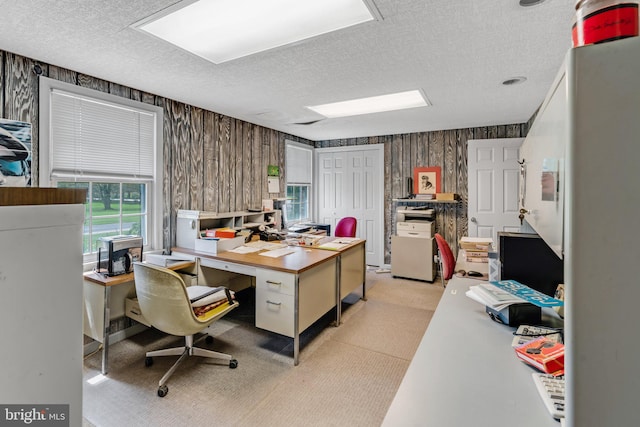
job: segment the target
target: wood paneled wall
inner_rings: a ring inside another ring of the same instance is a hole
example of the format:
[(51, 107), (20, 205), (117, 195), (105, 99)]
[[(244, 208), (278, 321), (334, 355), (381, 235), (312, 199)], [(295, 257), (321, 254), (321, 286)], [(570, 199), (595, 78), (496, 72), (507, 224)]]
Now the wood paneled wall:
[(285, 151), (285, 138), (313, 146), (311, 141), (209, 111), (114, 83), (0, 50), (0, 117), (32, 123), (33, 176), (32, 181), (34, 186), (38, 186), (38, 156), (39, 118), (38, 75), (44, 76), (80, 86), (162, 107), (164, 111), (164, 181), (163, 185), (164, 225), (164, 247), (171, 247), (175, 242), (175, 226), (177, 209), (205, 210), (219, 212), (230, 212), (262, 207), (262, 199), (280, 197), (286, 194), (284, 172), (280, 177), (280, 193), (268, 193), (267, 180), (267, 164), (277, 165), (284, 171)]
[[(467, 233), (467, 140), (472, 139), (524, 137), (531, 123), (395, 135), (314, 142), (196, 107), (7, 52), (0, 51), (0, 117), (32, 123), (33, 185), (38, 185), (38, 139), (39, 135), (38, 104), (38, 74), (69, 83), (162, 107), (164, 111), (164, 246), (171, 247), (175, 242), (175, 224), (177, 209), (194, 209), (221, 212), (231, 212), (260, 206), (263, 198), (283, 197), (285, 193), (284, 167), (285, 155), (285, 138), (320, 148), (351, 145), (384, 144), (385, 159), (384, 172), (385, 263), (390, 263), (390, 248), (392, 199), (407, 196), (407, 178), (412, 176), (414, 167), (427, 166), (442, 166), (442, 191), (460, 193), (462, 201), (456, 205), (444, 204), (436, 205), (437, 229), (456, 251), (459, 238)], [(269, 164), (281, 166), (280, 194), (268, 193), (266, 169)]]
[(391, 261), (390, 244), (393, 227), (391, 222), (393, 217), (393, 199), (407, 197), (407, 179), (413, 176), (413, 168), (418, 167), (440, 166), (442, 171), (442, 192), (459, 193), (461, 200), (456, 204), (433, 204), (436, 214), (436, 231), (443, 235), (455, 253), (457, 253), (459, 239), (468, 233), (467, 212), (468, 208), (467, 141), (473, 139), (525, 137), (531, 122), (520, 124), (449, 130), (396, 135), (324, 141), (315, 142), (315, 148), (347, 146), (370, 144), (384, 144), (384, 211), (385, 249), (384, 262), (388, 265)]

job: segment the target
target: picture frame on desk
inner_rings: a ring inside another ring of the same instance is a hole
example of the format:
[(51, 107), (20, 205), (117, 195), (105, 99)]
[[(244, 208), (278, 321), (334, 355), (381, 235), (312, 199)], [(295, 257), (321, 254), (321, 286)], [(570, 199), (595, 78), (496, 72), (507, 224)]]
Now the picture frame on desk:
[(436, 166), (434, 167), (418, 167), (414, 168), (414, 194), (418, 195), (423, 194), (435, 194), (441, 192), (441, 167)]

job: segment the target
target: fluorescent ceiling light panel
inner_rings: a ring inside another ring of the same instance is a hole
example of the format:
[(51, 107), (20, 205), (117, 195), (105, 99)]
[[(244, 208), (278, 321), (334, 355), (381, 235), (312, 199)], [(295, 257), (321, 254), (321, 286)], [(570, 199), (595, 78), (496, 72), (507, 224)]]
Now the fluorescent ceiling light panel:
[(344, 117), (381, 112), (428, 106), (429, 105), (424, 95), (421, 90), (414, 90), (404, 92), (358, 99), (306, 107), (328, 118)]
[(377, 13), (374, 6), (370, 7), (363, 0), (186, 0), (132, 25), (133, 27), (153, 35), (217, 64), (302, 40), (365, 22), (375, 20), (371, 10)]

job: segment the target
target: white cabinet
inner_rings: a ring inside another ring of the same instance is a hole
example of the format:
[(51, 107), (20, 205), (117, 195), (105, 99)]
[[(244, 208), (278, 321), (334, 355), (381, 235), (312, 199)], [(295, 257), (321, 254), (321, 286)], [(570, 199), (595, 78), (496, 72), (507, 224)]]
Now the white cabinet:
[(435, 246), (435, 238), (424, 235), (413, 236), (409, 235), (400, 235), (392, 236), (391, 247), (392, 258), (391, 267), (391, 276), (408, 278), (433, 282), (436, 275), (436, 266), (434, 262)]
[[(82, 228), (85, 207), (76, 200), (84, 200), (84, 192), (69, 204), (36, 205), (34, 201), (26, 201), (20, 206), (6, 206), (5, 200), (14, 201), (19, 198), (16, 194), (26, 194), (23, 200), (30, 198), (41, 189), (0, 188), (0, 329), (3, 343), (0, 347), (0, 377), (2, 381), (0, 400), (3, 404), (38, 404), (47, 405), (60, 404), (69, 405), (68, 425), (79, 427), (82, 423), (82, 371), (83, 349), (82, 311), (83, 307), (82, 276)], [(55, 199), (55, 191), (44, 191), (46, 200)]]
[(562, 72), (554, 83), (548, 97), (543, 104), (520, 150), (520, 159), (522, 178), (520, 192), (520, 202), (524, 218), (561, 259), (563, 255), (563, 230), (565, 170), (565, 162), (569, 128), (566, 75)]
[[(640, 210), (639, 184), (640, 134), (640, 37), (570, 49), (563, 67), (525, 142), (524, 159), (533, 158), (535, 149), (548, 153), (547, 147), (559, 147), (564, 142), (565, 150), (556, 152), (564, 158), (564, 173), (558, 171), (564, 187), (557, 203), (547, 202), (553, 209), (533, 208), (528, 220), (552, 247), (559, 244), (557, 230), (551, 235), (544, 232), (543, 224), (562, 224), (565, 274), (565, 324), (567, 400), (567, 426), (581, 427), (637, 425), (639, 417), (637, 398), (640, 394), (640, 366), (637, 361), (640, 350), (635, 314), (640, 298), (637, 270), (640, 232), (635, 220)], [(532, 187), (541, 187), (542, 164), (537, 164), (532, 185), (527, 185), (525, 201), (538, 198)], [(527, 176), (533, 169), (527, 166)], [(563, 202), (562, 210), (555, 209)]]

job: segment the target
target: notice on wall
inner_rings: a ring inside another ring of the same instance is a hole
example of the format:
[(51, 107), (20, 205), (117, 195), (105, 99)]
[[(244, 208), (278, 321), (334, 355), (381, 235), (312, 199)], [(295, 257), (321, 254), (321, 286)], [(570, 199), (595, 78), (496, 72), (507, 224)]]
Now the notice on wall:
[(268, 192), (271, 193), (278, 193), (280, 192), (279, 185), (279, 177), (275, 176), (269, 176), (268, 179)]

